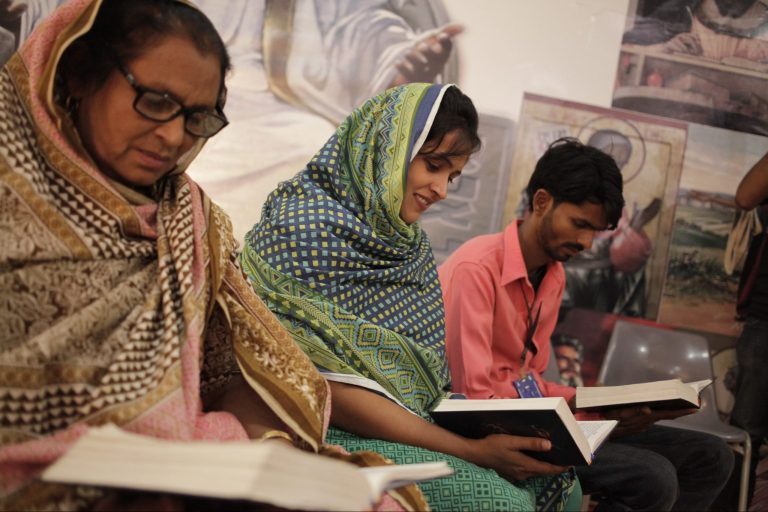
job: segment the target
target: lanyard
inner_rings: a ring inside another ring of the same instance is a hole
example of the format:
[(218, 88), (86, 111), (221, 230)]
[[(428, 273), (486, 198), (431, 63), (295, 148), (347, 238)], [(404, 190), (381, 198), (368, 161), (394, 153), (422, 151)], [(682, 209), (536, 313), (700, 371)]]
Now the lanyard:
[(533, 340), (534, 335), (539, 321), (542, 304), (540, 301), (535, 317), (532, 317), (532, 310), (535, 303), (535, 291), (534, 294), (533, 301), (529, 304), (522, 284), (522, 280), (518, 281), (526, 307), (527, 314), (526, 331), (523, 350), (521, 356), (520, 364), (522, 369), (522, 373), (527, 373), (526, 357), (529, 350), (534, 356), (538, 353), (538, 349)]

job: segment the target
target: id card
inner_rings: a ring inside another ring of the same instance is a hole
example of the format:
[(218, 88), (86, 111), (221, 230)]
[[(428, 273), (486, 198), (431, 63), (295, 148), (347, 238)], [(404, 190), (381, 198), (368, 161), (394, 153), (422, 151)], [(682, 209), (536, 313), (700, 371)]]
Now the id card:
[(513, 381), (513, 384), (517, 391), (520, 398), (539, 398), (543, 397), (540, 389), (532, 374), (529, 374), (522, 378)]

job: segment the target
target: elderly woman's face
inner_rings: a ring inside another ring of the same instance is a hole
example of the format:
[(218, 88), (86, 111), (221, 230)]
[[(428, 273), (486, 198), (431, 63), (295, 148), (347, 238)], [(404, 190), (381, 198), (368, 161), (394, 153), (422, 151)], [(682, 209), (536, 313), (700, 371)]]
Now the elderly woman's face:
[[(198, 138), (184, 131), (184, 114), (166, 122), (156, 122), (142, 116), (133, 107), (137, 92), (122, 72), (114, 70), (102, 87), (81, 97), (76, 124), (86, 149), (104, 174), (129, 186), (142, 187), (150, 186), (174, 168), (179, 158), (194, 146)], [(169, 35), (151, 47), (138, 57), (124, 64), (127, 71), (133, 75), (137, 86), (165, 93), (187, 108), (203, 108), (213, 110), (217, 102), (220, 80), (220, 64), (215, 54), (202, 55), (190, 40)]]

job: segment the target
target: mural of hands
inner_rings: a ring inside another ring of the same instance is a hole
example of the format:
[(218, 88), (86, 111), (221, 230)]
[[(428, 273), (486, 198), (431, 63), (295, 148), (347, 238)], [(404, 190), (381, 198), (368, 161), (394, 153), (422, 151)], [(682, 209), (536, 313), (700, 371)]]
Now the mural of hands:
[(463, 25), (456, 23), (448, 23), (437, 29), (427, 32), (424, 38), (420, 39), (395, 65), (398, 71), (390, 86), (394, 86), (412, 82), (432, 82), (442, 71), (453, 49), (453, 38), (464, 31)]

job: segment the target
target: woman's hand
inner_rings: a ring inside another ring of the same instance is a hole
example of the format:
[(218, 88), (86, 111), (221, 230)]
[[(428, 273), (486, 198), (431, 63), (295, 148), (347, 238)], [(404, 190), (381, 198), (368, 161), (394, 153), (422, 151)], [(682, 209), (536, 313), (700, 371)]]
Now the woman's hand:
[(520, 451), (548, 451), (551, 443), (543, 438), (514, 436), (505, 434), (494, 434), (482, 439), (468, 439), (428, 422), (386, 398), (360, 387), (330, 381), (332, 393), (332, 424), (360, 436), (407, 444), (455, 456), (482, 467), (495, 470), (508, 479), (521, 480), (535, 475), (556, 474), (563, 472), (566, 468), (545, 463), (532, 458)]
[(493, 469), (506, 478), (513, 480), (521, 480), (540, 475), (555, 475), (566, 471), (567, 467), (559, 466), (540, 461), (522, 452), (527, 451), (545, 452), (551, 450), (551, 441), (542, 438), (514, 436), (505, 434), (494, 434), (482, 439), (471, 441), (473, 457), (468, 460), (479, 466)]

